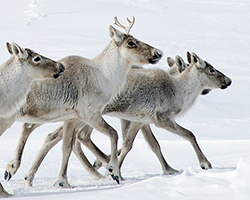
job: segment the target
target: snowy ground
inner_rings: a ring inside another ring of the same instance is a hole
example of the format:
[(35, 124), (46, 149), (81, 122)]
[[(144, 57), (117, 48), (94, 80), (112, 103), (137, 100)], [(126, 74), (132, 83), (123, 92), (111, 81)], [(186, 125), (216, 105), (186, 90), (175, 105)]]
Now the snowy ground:
[[(80, 199), (146, 199), (188, 199), (192, 200), (209, 199), (245, 200), (250, 198), (250, 107), (249, 103), (250, 79), (250, 25), (250, 4), (249, 0), (139, 0), (93, 0), (89, 1), (73, 0), (0, 0), (0, 42), (1, 64), (9, 57), (5, 46), (6, 41), (14, 41), (22, 46), (31, 48), (38, 52), (54, 59), (59, 59), (65, 56), (74, 54), (92, 58), (102, 51), (109, 42), (108, 26), (113, 23), (113, 17), (118, 16), (120, 20), (125, 23), (125, 17), (136, 16), (136, 23), (131, 32), (135, 37), (163, 50), (165, 55), (157, 67), (166, 68), (166, 57), (178, 54), (184, 57), (187, 50), (196, 53), (233, 79), (233, 85), (224, 91), (217, 90), (206, 96), (201, 96), (189, 113), (178, 120), (180, 124), (194, 132), (201, 147), (213, 166), (212, 170), (204, 171), (199, 168), (198, 162), (190, 144), (182, 139), (161, 129), (154, 128), (154, 132), (160, 143), (167, 160), (175, 169), (183, 170), (181, 174), (171, 177), (161, 175), (161, 167), (140, 133), (135, 141), (134, 148), (125, 161), (122, 171), (126, 181), (118, 185), (108, 177), (104, 180), (94, 181), (82, 167), (74, 155), (71, 158), (69, 169), (69, 181), (76, 188), (70, 189), (62, 189), (54, 188), (53, 184), (57, 177), (61, 160), (61, 145), (56, 146), (50, 153), (39, 170), (35, 179), (33, 188), (24, 188), (23, 179), (47, 133), (53, 131), (60, 123), (44, 125), (35, 132), (30, 138), (24, 153), (23, 163), (17, 174), (8, 183), (0, 179), (7, 191), (15, 195), (14, 199)], [(7, 164), (13, 157), (22, 123), (15, 123), (0, 139), (0, 174), (3, 174)], [(93, 135), (94, 140), (104, 151), (109, 152), (109, 139), (96, 131)], [(119, 131), (119, 121), (113, 118), (105, 118)], [(95, 158), (89, 151), (84, 149), (89, 158), (92, 162)]]

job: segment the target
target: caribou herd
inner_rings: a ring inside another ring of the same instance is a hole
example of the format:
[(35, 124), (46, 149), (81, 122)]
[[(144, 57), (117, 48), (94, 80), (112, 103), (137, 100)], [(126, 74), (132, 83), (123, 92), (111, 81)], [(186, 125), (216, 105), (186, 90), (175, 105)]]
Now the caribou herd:
[[(155, 68), (147, 69), (143, 68), (143, 64), (156, 64), (163, 56), (163, 52), (133, 37), (130, 31), (136, 20), (128, 20), (129, 26), (123, 26), (115, 16), (115, 24), (126, 32), (122, 32), (111, 26), (109, 28), (110, 42), (104, 50), (94, 58), (90, 59), (80, 56), (68, 56), (58, 61), (54, 61), (41, 55), (30, 49), (21, 47), (15, 43), (7, 43), (7, 48), (11, 56), (0, 68), (0, 94), (1, 98), (0, 107), (0, 136), (16, 121), (24, 122), (23, 129), (19, 139), (14, 159), (8, 164), (4, 175), (5, 180), (10, 180), (18, 170), (21, 164), (22, 155), (27, 139), (35, 129), (45, 123), (58, 122), (64, 123), (53, 132), (47, 135), (43, 145), (25, 178), (25, 186), (32, 186), (36, 172), (46, 155), (58, 142), (62, 140), (62, 164), (55, 186), (69, 188), (71, 186), (67, 179), (67, 167), (72, 150), (85, 168), (96, 180), (105, 177), (97, 170), (102, 166), (106, 168), (111, 177), (118, 183), (124, 180), (121, 173), (122, 164), (126, 156), (132, 148), (135, 137), (140, 130), (152, 150), (156, 155), (161, 165), (163, 173), (169, 175), (176, 174), (180, 172), (171, 167), (164, 158), (159, 144), (152, 131), (150, 123), (178, 135), (189, 141), (194, 149), (202, 169), (211, 169), (212, 165), (203, 153), (198, 144), (194, 134), (177, 123), (175, 119), (189, 110), (195, 102), (199, 95), (206, 94), (216, 88), (224, 89), (231, 85), (231, 79), (223, 74), (206, 61), (200, 58), (197, 54), (187, 52), (187, 63), (178, 55), (173, 59), (169, 57), (167, 61), (170, 68), (166, 70)], [(111, 154), (107, 155), (98, 148), (91, 139), (93, 128), (109, 137), (110, 141)], [(118, 132), (104, 120), (103, 115), (107, 115), (121, 119), (123, 146), (118, 150)], [(91, 151), (97, 158), (93, 165), (88, 161), (81, 147), (81, 143)], [(11, 196), (0, 183), (0, 197), (6, 197)]]

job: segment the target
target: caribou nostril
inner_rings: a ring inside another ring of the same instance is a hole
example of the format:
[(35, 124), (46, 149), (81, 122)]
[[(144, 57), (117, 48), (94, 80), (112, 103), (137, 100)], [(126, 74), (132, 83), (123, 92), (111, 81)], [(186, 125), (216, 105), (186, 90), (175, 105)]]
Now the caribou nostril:
[(163, 53), (162, 51), (158, 50), (156, 50), (154, 54), (155, 57), (160, 58), (162, 57)]
[(228, 85), (229, 87), (232, 83), (232, 80), (230, 78), (228, 81)]

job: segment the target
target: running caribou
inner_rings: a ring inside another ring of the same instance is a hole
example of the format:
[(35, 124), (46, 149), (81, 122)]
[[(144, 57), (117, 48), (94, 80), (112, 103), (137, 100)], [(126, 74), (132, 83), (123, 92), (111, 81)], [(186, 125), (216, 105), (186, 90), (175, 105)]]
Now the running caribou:
[[(226, 89), (231, 83), (231, 79), (224, 75), (207, 62), (203, 60), (195, 54), (188, 53), (189, 68), (178, 56), (176, 60), (185, 71), (180, 69), (176, 76), (172, 76), (168, 73), (159, 69), (151, 69), (133, 68), (128, 75), (126, 86), (117, 99), (116, 99), (105, 107), (103, 114), (107, 114), (122, 119), (122, 129), (124, 133), (124, 144), (119, 159), (119, 167), (120, 167), (126, 155), (131, 148), (137, 132), (141, 129), (145, 138), (161, 163), (164, 174), (173, 174), (179, 172), (167, 164), (161, 152), (160, 147), (151, 130), (149, 124), (152, 123), (181, 136), (190, 141), (196, 153), (202, 168), (207, 169), (211, 168), (212, 166), (200, 149), (193, 134), (189, 131), (179, 125), (175, 122), (175, 118), (187, 111), (195, 101), (203, 89), (208, 88), (212, 89), (217, 88)], [(26, 177), (26, 184), (31, 185), (36, 171), (46, 154), (57, 142), (61, 140), (63, 128), (62, 126), (54, 132), (48, 135), (44, 144), (37, 158)], [(73, 131), (77, 138), (88, 147), (93, 149), (98, 158), (104, 163), (108, 163), (109, 157), (99, 150), (89, 138), (93, 128), (78, 121)], [(79, 142), (76, 140), (73, 150), (89, 172), (96, 178), (102, 177), (98, 172), (94, 170), (81, 150)], [(22, 135), (26, 135), (27, 131), (25, 129)]]
[[(103, 113), (112, 116), (131, 121), (129, 128), (127, 130), (126, 136), (119, 159), (119, 166), (120, 168), (127, 153), (131, 150), (134, 139), (139, 130), (146, 124), (154, 123), (158, 127), (163, 128), (186, 139), (190, 142), (194, 149), (198, 158), (201, 168), (208, 169), (212, 167), (211, 164), (203, 153), (198, 145), (195, 137), (193, 133), (178, 124), (175, 120), (178, 116), (185, 114), (192, 106), (203, 89), (211, 89), (218, 88), (225, 89), (232, 83), (231, 79), (223, 74), (206, 61), (202, 59), (194, 53), (190, 54), (187, 54), (190, 65), (185, 71), (176, 76), (170, 76), (169, 74), (162, 70), (153, 69), (150, 76), (145, 76), (150, 73), (146, 69), (141, 71), (144, 71), (144, 79), (139, 84), (137, 77), (142, 76), (140, 70), (131, 74), (128, 78), (127, 84), (122, 94), (127, 94), (125, 95), (120, 95), (118, 99), (114, 102), (105, 107)], [(82, 132), (78, 133), (78, 139), (86, 144), (91, 142), (90, 137)], [(145, 101), (141, 102), (143, 98)]]
[[(120, 24), (115, 17), (115, 24), (125, 29), (127, 33), (123, 33), (111, 26), (109, 28), (111, 41), (107, 47), (95, 58), (89, 59), (78, 56), (69, 56), (58, 61), (63, 63), (66, 69), (63, 77), (57, 81), (50, 80), (42, 83), (34, 83), (26, 100), (26, 103), (16, 115), (0, 123), (8, 124), (3, 128), (1, 127), (0, 133), (4, 132), (8, 127), (12, 125), (15, 120), (34, 124), (30, 126), (24, 126), (24, 130), (31, 133), (33, 129), (44, 123), (53, 122), (64, 121), (63, 132), (63, 153), (62, 164), (58, 179), (54, 185), (64, 187), (70, 187), (67, 178), (67, 164), (72, 148), (72, 140), (74, 140), (71, 130), (74, 128), (77, 121), (81, 121), (87, 124), (108, 136), (111, 142), (111, 153), (110, 160), (106, 166), (113, 178), (119, 183), (119, 174), (117, 148), (118, 135), (115, 129), (110, 126), (102, 117), (102, 109), (118, 95), (125, 85), (127, 75), (132, 66), (141, 66), (145, 64), (156, 64), (162, 57), (162, 51), (151, 46), (133, 37), (129, 32), (135, 21), (128, 20), (130, 26), (126, 27)], [(18, 168), (20, 165), (15, 159), (10, 166), (14, 169)], [(6, 171), (5, 178), (10, 179), (12, 174)], [(23, 137), (27, 138), (28, 134)]]
[[(37, 53), (30, 49), (26, 48), (22, 48), (17, 44), (13, 42), (11, 44), (7, 42), (7, 48), (11, 56), (7, 61), (0, 66), (0, 99), (1, 97), (0, 106), (0, 120), (8, 118), (13, 115), (20, 110), (21, 107), (25, 104), (26, 98), (33, 82), (46, 79), (57, 78), (63, 74), (64, 70), (64, 66), (60, 63), (56, 62)], [(6, 191), (0, 182), (0, 197), (6, 197), (11, 195)]]

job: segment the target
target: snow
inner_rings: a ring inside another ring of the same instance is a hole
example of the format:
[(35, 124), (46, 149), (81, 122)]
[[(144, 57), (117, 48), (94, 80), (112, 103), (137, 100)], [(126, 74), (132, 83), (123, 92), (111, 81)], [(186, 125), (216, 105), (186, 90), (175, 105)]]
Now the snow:
[[(202, 150), (213, 165), (213, 169), (204, 171), (200, 168), (195, 154), (190, 144), (186, 141), (161, 129), (153, 127), (154, 132), (161, 146), (166, 159), (171, 166), (182, 171), (177, 176), (162, 176), (159, 163), (140, 133), (137, 137), (133, 149), (124, 162), (122, 173), (127, 180), (118, 185), (109, 177), (98, 181), (93, 180), (83, 168), (75, 156), (71, 156), (68, 172), (69, 182), (75, 187), (71, 189), (54, 188), (52, 184), (56, 181), (61, 161), (61, 143), (54, 148), (46, 158), (37, 174), (32, 188), (25, 188), (23, 179), (43, 142), (46, 134), (56, 129), (61, 123), (47, 124), (39, 128), (30, 137), (25, 150), (21, 167), (15, 176), (8, 182), (1, 180), (6, 190), (15, 195), (12, 199), (61, 199), (111, 199), (115, 198), (124, 199), (176, 199), (186, 200), (211, 199), (220, 200), (249, 199), (250, 195), (250, 115), (249, 95), (250, 87), (250, 36), (250, 2), (246, 0), (143, 0), (95, 0), (89, 1), (73, 0), (52, 0), (1, 0), (0, 13), (0, 50), (2, 63), (9, 58), (5, 45), (6, 41), (16, 42), (21, 46), (30, 48), (50, 58), (59, 59), (68, 55), (81, 55), (85, 57), (92, 58), (101, 52), (110, 41), (108, 28), (113, 22), (114, 16), (118, 16), (121, 22), (126, 23), (125, 17), (136, 16), (136, 22), (131, 32), (135, 37), (152, 45), (164, 51), (164, 57), (156, 67), (166, 68), (166, 57), (178, 54), (185, 58), (186, 51), (195, 52), (231, 78), (233, 82), (232, 86), (225, 90), (215, 90), (205, 96), (200, 96), (195, 106), (184, 116), (176, 120), (194, 133)], [(17, 141), (22, 124), (17, 122), (0, 138), (0, 174), (3, 174), (7, 163), (13, 158)], [(108, 153), (110, 146), (108, 138), (98, 132), (94, 132), (93, 139), (101, 149)], [(107, 121), (120, 132), (119, 120), (114, 118), (106, 117)], [(95, 158), (88, 150), (83, 147), (92, 163)], [(106, 171), (102, 168), (101, 172), (105, 175)], [(119, 146), (123, 143), (120, 139)]]

